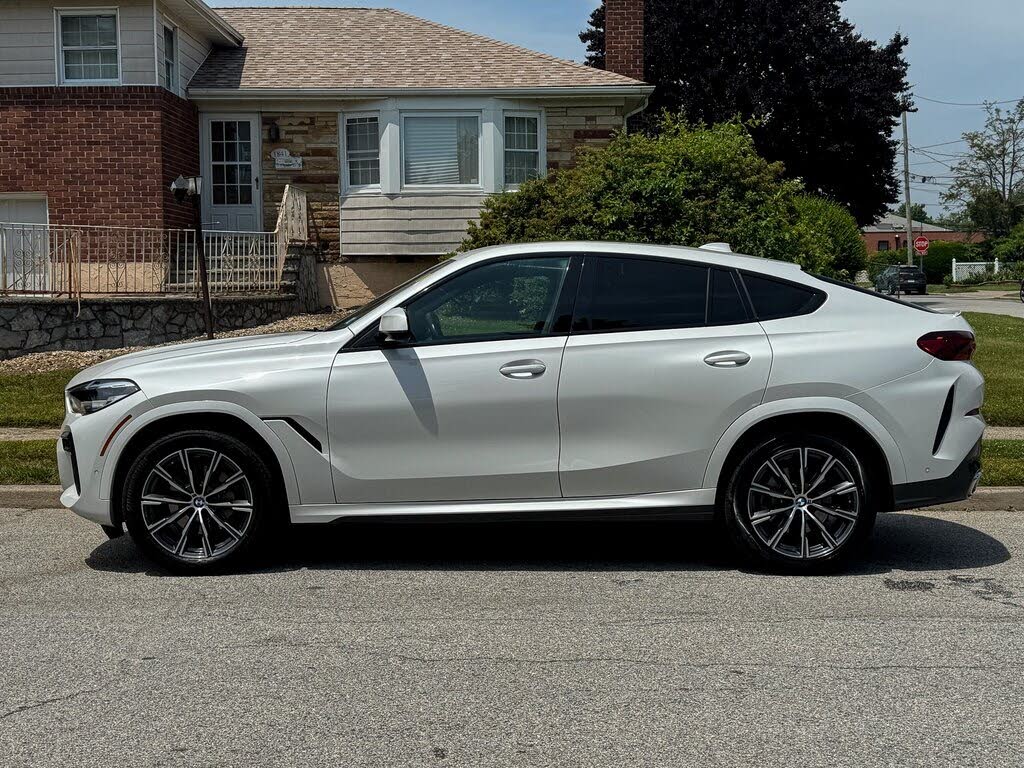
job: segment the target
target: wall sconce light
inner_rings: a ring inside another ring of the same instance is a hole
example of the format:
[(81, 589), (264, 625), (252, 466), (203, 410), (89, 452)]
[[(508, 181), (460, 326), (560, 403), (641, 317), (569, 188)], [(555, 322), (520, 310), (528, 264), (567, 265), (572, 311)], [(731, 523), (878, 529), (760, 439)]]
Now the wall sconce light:
[(281, 132), (279, 127), (276, 122), (271, 122), (268, 128), (268, 137), (271, 142), (279, 142), (281, 137)]

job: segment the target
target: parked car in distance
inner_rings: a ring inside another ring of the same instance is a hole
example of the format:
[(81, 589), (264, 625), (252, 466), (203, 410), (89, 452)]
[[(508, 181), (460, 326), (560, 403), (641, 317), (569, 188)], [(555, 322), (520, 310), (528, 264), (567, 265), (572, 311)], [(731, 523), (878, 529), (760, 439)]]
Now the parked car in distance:
[(975, 337), (964, 318), (934, 312), (803, 272), (795, 265), (709, 249), (563, 241), (485, 248), (444, 261), (322, 331), (214, 340), (144, 351), (109, 360), (77, 374), (66, 389), (67, 414), (57, 448), (64, 505), (120, 536), (124, 525), (142, 551), (177, 572), (200, 572), (233, 566), (262, 547), (275, 546), (277, 526), (371, 516), (516, 513), (531, 518), (580, 513), (637, 516), (651, 510), (719, 520), (741, 551), (759, 563), (801, 571), (836, 566), (869, 536), (877, 512), (961, 500), (973, 492), (980, 477), (983, 379), (971, 362)]
[(878, 292), (892, 295), (897, 293), (926, 295), (927, 289), (927, 282), (925, 274), (920, 267), (907, 265), (889, 266), (880, 273), (875, 282), (875, 288)]

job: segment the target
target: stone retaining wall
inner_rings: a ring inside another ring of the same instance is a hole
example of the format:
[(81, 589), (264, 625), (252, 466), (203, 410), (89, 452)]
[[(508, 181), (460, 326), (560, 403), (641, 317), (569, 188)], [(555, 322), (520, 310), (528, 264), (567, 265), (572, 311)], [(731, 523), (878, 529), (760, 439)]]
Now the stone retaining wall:
[[(82, 299), (80, 308), (77, 300), (28, 297), (0, 298), (0, 360), (29, 353), (62, 350), (88, 350), (159, 344), (202, 335), (205, 331), (200, 299), (195, 298), (158, 296)], [(249, 296), (214, 298), (213, 304), (216, 331), (254, 327), (286, 318), (301, 309), (294, 293), (268, 296)]]

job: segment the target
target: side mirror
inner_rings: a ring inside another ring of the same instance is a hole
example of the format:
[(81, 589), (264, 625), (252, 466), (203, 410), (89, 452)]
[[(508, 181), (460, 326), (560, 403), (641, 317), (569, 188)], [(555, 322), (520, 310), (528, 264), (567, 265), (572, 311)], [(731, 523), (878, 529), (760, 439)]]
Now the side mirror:
[(409, 330), (407, 314), (404, 308), (396, 307), (386, 312), (381, 316), (379, 324), (379, 333), (385, 337), (384, 341), (393, 342), (403, 340), (409, 336)]

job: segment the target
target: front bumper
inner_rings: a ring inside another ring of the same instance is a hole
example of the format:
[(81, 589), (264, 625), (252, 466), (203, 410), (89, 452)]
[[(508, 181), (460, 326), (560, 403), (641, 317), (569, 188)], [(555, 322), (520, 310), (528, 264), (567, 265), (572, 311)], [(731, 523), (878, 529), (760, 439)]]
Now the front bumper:
[(981, 477), (981, 441), (980, 438), (971, 450), (954, 472), (947, 477), (897, 485), (893, 486), (894, 510), (903, 510), (961, 501), (971, 496), (976, 489)]
[[(117, 443), (111, 441), (115, 435), (120, 435), (129, 415), (136, 418), (148, 408), (148, 402), (143, 394), (139, 392), (102, 410), (86, 416), (67, 413), (62, 428), (61, 435), (56, 442), (56, 453), (61, 489), (60, 504), (85, 518), (101, 525), (111, 525), (113, 518), (109, 493), (104, 498), (102, 478), (108, 462), (116, 458)], [(109, 449), (104, 453), (104, 445)]]

